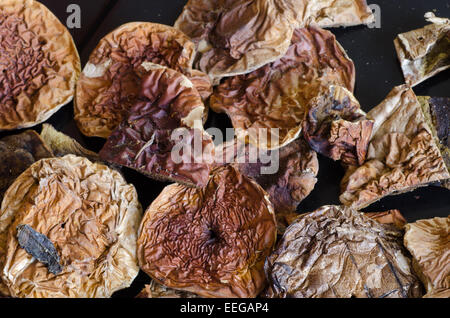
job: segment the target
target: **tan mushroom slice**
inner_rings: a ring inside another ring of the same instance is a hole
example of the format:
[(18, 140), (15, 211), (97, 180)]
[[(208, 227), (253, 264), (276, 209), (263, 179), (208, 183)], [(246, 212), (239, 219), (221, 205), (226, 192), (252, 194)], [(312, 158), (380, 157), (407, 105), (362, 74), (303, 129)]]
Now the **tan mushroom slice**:
[(146, 211), (140, 227), (137, 250), (140, 268), (148, 274), (156, 281), (168, 287), (191, 292), (204, 297), (256, 297), (264, 288), (266, 281), (263, 268), (265, 260), (272, 250), (276, 239), (276, 224), (273, 208), (266, 193), (257, 183), (241, 174), (229, 165), (214, 170), (206, 187), (200, 189), (174, 184), (166, 187)]
[(135, 298), (200, 298), (195, 294), (179, 290), (169, 288), (158, 283), (153, 280), (149, 283), (151, 284), (146, 284), (139, 294)]
[(387, 210), (389, 211), (379, 212), (371, 212), (365, 213), (365, 215), (372, 219), (377, 221), (382, 224), (391, 224), (395, 226), (399, 229), (403, 229), (407, 222), (399, 210)]
[(317, 155), (301, 137), (288, 145), (276, 150), (270, 151), (260, 150), (250, 144), (245, 144), (236, 139), (218, 146), (215, 151), (217, 165), (230, 164), (235, 166), (242, 174), (255, 180), (268, 194), (273, 205), (277, 219), (278, 232), (283, 233), (289, 219), (298, 215), (296, 211), (298, 204), (311, 193), (317, 181), (317, 176), (319, 169), (319, 165)]
[(436, 218), (417, 221), (406, 225), (406, 232), (404, 238), (404, 244), (413, 257), (413, 265), (426, 288), (428, 297), (449, 297), (450, 287), (450, 216), (444, 218)]
[(215, 90), (210, 100), (210, 108), (217, 112), (224, 112), (230, 117), (238, 138), (242, 140), (246, 140), (260, 148), (273, 149), (281, 147), (298, 138), (301, 132), (309, 101), (316, 96), (321, 89), (330, 85), (339, 85), (353, 92), (355, 77), (355, 70), (353, 62), (336, 40), (331, 32), (315, 27), (295, 29), (289, 49), (282, 58), (264, 66), (246, 75), (235, 76), (224, 80)]
[(324, 206), (311, 213), (304, 214), (287, 228), (275, 251), (268, 257), (265, 266), (266, 275), (269, 281), (269, 286), (265, 293), (265, 297), (284, 298), (290, 297), (303, 298), (348, 298), (352, 297), (361, 298), (397, 298), (418, 297), (422, 295), (420, 282), (413, 270), (407, 253), (402, 244), (403, 233), (395, 227), (381, 224), (369, 218), (362, 213), (345, 206)]
[(76, 47), (68, 30), (46, 7), (37, 1), (29, 0), (3, 0), (0, 4), (0, 130), (7, 130), (30, 127), (43, 122), (65, 105), (71, 101), (75, 92), (75, 85), (80, 72), (80, 60)]
[(450, 175), (430, 127), (426, 120), (420, 104), (411, 88), (405, 85), (394, 88), (383, 102), (369, 112), (368, 116), (374, 120), (374, 125), (365, 163), (360, 166), (349, 166), (341, 184), (342, 193), (339, 198), (343, 204), (360, 209), (386, 196), (411, 191), (418, 187), (425, 186), (433, 182), (449, 179)]
[(433, 23), (423, 28), (399, 34), (394, 43), (407, 85), (414, 86), (444, 70), (450, 68), (450, 20), (445, 18), (437, 18), (431, 11), (425, 14), (426, 21)]
[(320, 91), (316, 97), (312, 99), (307, 107), (309, 110), (303, 124), (303, 134), (311, 147), (316, 151), (334, 160), (340, 160), (347, 165), (354, 165), (363, 164), (365, 160), (369, 141), (371, 136), (373, 125), (373, 121), (368, 119), (366, 115), (361, 109), (359, 103), (353, 95), (345, 88), (338, 86), (331, 85)]
[[(104, 165), (90, 162), (88, 159), (71, 155), (58, 158), (43, 159), (35, 163), (19, 176), (6, 192), (0, 212), (0, 261), (1, 277), (11, 296), (44, 298), (61, 297), (110, 297), (114, 291), (128, 287), (139, 272), (136, 254), (136, 237), (142, 211), (135, 188), (126, 182), (120, 174)], [(50, 256), (59, 258), (60, 270), (57, 274), (50, 271), (42, 260), (35, 259), (33, 250), (39, 249), (39, 244), (32, 244), (38, 237), (43, 238), (57, 252), (50, 255), (48, 249), (39, 251), (49, 260)], [(27, 245), (19, 244), (17, 234), (25, 225), (34, 236), (29, 237)]]
[(192, 65), (195, 54), (195, 47), (186, 35), (172, 27), (155, 23), (143, 22), (133, 22), (122, 25), (101, 39), (97, 46), (91, 54), (88, 62), (84, 68), (77, 85), (76, 96), (74, 107), (75, 119), (82, 133), (88, 136), (95, 136), (107, 138), (123, 119), (127, 111), (135, 101), (139, 92), (140, 82), (142, 77), (141, 66), (144, 62), (156, 63), (173, 69), (194, 78), (194, 82), (199, 84), (199, 89), (201, 96), (207, 98), (211, 89), (208, 77), (200, 72), (192, 70)]
[(203, 130), (203, 119), (205, 108), (198, 92), (188, 78), (176, 71), (153, 63), (146, 63), (145, 67), (148, 71), (142, 80), (140, 93), (136, 103), (130, 109), (124, 120), (111, 135), (99, 154), (103, 160), (131, 168), (148, 176), (160, 180), (170, 180), (192, 186), (205, 186), (208, 181), (214, 152), (214, 146), (211, 136)]

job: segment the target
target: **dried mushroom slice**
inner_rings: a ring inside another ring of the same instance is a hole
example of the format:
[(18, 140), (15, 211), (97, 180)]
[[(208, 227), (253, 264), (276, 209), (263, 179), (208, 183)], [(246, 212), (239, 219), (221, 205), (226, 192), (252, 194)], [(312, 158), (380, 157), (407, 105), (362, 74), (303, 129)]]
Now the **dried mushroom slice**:
[(48, 124), (43, 124), (42, 129), (40, 136), (47, 146), (51, 149), (55, 157), (60, 157), (64, 156), (68, 154), (73, 154), (78, 156), (85, 157), (94, 162), (100, 161), (98, 154), (83, 147), (74, 139), (56, 130), (52, 125)]
[(396, 194), (411, 191), (418, 187), (425, 186), (436, 181), (449, 179), (450, 175), (432, 132), (426, 120), (420, 105), (412, 89), (405, 85), (394, 88), (383, 102), (368, 113), (368, 117), (374, 120), (374, 125), (365, 163), (359, 167), (353, 166), (349, 167), (341, 183), (342, 193), (339, 200), (344, 204), (360, 209), (388, 195)]
[(420, 220), (416, 222), (407, 224), (404, 239), (404, 244), (413, 257), (413, 265), (419, 276), (426, 288), (427, 294), (431, 298), (434, 293), (446, 294), (448, 295), (450, 288), (450, 216), (443, 218), (436, 218), (424, 220)]
[(130, 109), (126, 118), (110, 136), (99, 154), (103, 160), (131, 168), (151, 177), (161, 180), (170, 180), (192, 186), (204, 186), (208, 182), (211, 164), (213, 160), (214, 145), (210, 135), (203, 130), (202, 122), (204, 107), (200, 95), (188, 78), (178, 72), (156, 64), (147, 63), (146, 68), (148, 72), (142, 80), (141, 92), (137, 101)]
[(359, 102), (355, 98), (348, 90), (342, 87), (332, 85), (319, 92), (317, 96), (311, 100), (308, 107), (309, 111), (303, 124), (303, 134), (310, 145), (314, 150), (334, 160), (340, 160), (347, 165), (362, 165), (365, 160), (368, 146), (372, 131), (373, 121), (367, 119), (366, 115), (360, 108)]
[[(104, 165), (90, 162), (88, 159), (71, 155), (60, 158), (43, 159), (35, 163), (17, 178), (5, 194), (0, 213), (0, 261), (1, 277), (11, 296), (47, 298), (56, 297), (109, 297), (115, 291), (129, 286), (138, 273), (138, 267), (136, 253), (136, 238), (142, 210), (134, 187), (126, 182), (120, 174)], [(19, 225), (27, 225), (54, 245), (62, 268), (60, 273), (56, 275), (50, 272), (46, 265), (21, 248), (17, 237)]]
[(0, 130), (7, 130), (30, 127), (45, 121), (63, 106), (72, 100), (75, 90), (75, 84), (80, 72), (80, 61), (76, 47), (68, 30), (45, 6), (36, 1), (30, 0), (5, 0), (0, 2), (0, 48), (1, 52), (0, 63)]
[(365, 213), (365, 215), (374, 220), (382, 224), (391, 224), (395, 226), (399, 229), (403, 229), (407, 222), (399, 210), (387, 210), (389, 211), (381, 212), (371, 212)]
[[(191, 77), (193, 59), (195, 54), (194, 44), (181, 32), (169, 26), (154, 23), (140, 22), (131, 22), (123, 25), (111, 32), (102, 39), (92, 53), (78, 81), (74, 109), (76, 122), (82, 133), (88, 136), (95, 136), (107, 138), (123, 119), (127, 111), (134, 103), (138, 96), (142, 73), (140, 69), (143, 62), (150, 62), (171, 68)], [(192, 75), (200, 85), (199, 89), (202, 93), (202, 97), (208, 97), (208, 78), (195, 70)]]
[(383, 225), (370, 219), (359, 212), (350, 208), (341, 206), (325, 206), (315, 211), (303, 215), (288, 227), (276, 250), (268, 257), (265, 267), (270, 286), (264, 294), (268, 297), (284, 298), (288, 297), (307, 298), (313, 297), (348, 298), (421, 297), (420, 281), (415, 275), (410, 265), (411, 261), (402, 245), (402, 232), (394, 227)]
[[(285, 145), (294, 140), (300, 135), (307, 108), (308, 102), (317, 95), (321, 88), (331, 85), (339, 85), (353, 91), (355, 79), (355, 70), (353, 62), (338, 43), (331, 32), (315, 27), (295, 29), (290, 47), (284, 56), (280, 59), (248, 74), (229, 78), (216, 88), (210, 100), (210, 108), (217, 112), (225, 112), (231, 119), (233, 126), (237, 131), (238, 138), (245, 139), (261, 148), (274, 149)], [(268, 134), (266, 141), (259, 134)]]
[(135, 298), (196, 298), (200, 297), (195, 294), (188, 292), (183, 291), (169, 288), (158, 283), (153, 280), (149, 283), (151, 284), (146, 284), (140, 293)]
[(414, 86), (444, 70), (450, 68), (450, 20), (445, 18), (438, 18), (431, 12), (427, 12), (425, 15), (426, 20), (432, 23), (423, 28), (400, 34), (394, 41), (394, 43), (401, 66), (406, 82), (409, 86)]
[(317, 181), (317, 176), (319, 169), (319, 165), (316, 153), (310, 149), (306, 142), (301, 138), (275, 151), (262, 151), (258, 149), (250, 144), (245, 144), (236, 139), (218, 146), (215, 151), (217, 165), (226, 164), (233, 164), (242, 174), (255, 180), (269, 195), (270, 201), (272, 202), (277, 219), (277, 225), (279, 233), (283, 232), (288, 223), (288, 219), (294, 215), (297, 216), (296, 210), (299, 203), (309, 195), (314, 188)]
[(270, 254), (276, 239), (276, 224), (273, 209), (266, 192), (252, 180), (242, 175), (230, 165), (215, 169), (206, 187), (200, 189), (174, 184), (166, 187), (145, 213), (140, 229), (137, 249), (140, 268), (148, 274), (156, 281), (166, 286), (208, 297), (256, 297), (262, 290), (266, 282), (263, 267), (265, 258)]

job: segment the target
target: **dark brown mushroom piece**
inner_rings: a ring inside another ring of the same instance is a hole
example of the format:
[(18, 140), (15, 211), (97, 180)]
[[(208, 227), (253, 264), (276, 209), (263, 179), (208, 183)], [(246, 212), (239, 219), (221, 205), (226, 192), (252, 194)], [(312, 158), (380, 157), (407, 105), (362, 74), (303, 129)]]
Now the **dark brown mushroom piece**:
[(268, 195), (256, 182), (242, 175), (231, 165), (214, 169), (208, 184), (203, 188), (192, 188), (177, 184), (167, 186), (146, 211), (140, 227), (137, 250), (140, 268), (148, 274), (151, 278), (167, 287), (194, 293), (204, 297), (256, 297), (267, 284), (263, 268), (265, 260), (272, 250), (276, 239), (276, 223), (272, 205), (269, 200)]
[(373, 121), (369, 120), (366, 115), (361, 109), (359, 103), (349, 91), (343, 87), (331, 85), (319, 92), (319, 94), (309, 102), (308, 111), (305, 121), (303, 123), (303, 134), (311, 147), (317, 152), (334, 160), (340, 160), (347, 165), (362, 165), (365, 161), (367, 150), (373, 127)]
[(216, 88), (210, 100), (210, 106), (213, 111), (227, 114), (237, 132), (237, 137), (242, 140), (247, 140), (259, 148), (273, 149), (281, 147), (298, 138), (301, 132), (309, 101), (316, 96), (321, 89), (330, 85), (338, 85), (346, 88), (352, 92), (354, 88), (355, 76), (355, 70), (353, 62), (331, 32), (312, 26), (295, 30), (290, 47), (283, 57), (248, 74), (227, 78)]
[(111, 163), (128, 167), (158, 180), (170, 180), (188, 185), (201, 187), (207, 184), (213, 160), (214, 145), (211, 136), (203, 130), (203, 119), (205, 108), (198, 92), (184, 75), (171, 69), (152, 63), (145, 63), (146, 73), (142, 80), (139, 96), (135, 104), (131, 106), (125, 119), (110, 136), (99, 154), (101, 159)]
[(422, 293), (420, 283), (411, 266), (411, 261), (402, 244), (403, 233), (394, 226), (380, 224), (361, 213), (348, 207), (340, 206), (324, 206), (311, 213), (304, 214), (288, 227), (276, 249), (267, 259), (265, 269), (269, 282), (269, 286), (265, 293), (265, 297), (284, 298), (290, 297), (303, 298), (383, 298), (387, 297), (394, 298), (421, 297)]
[(368, 113), (368, 117), (374, 120), (374, 125), (365, 163), (360, 166), (349, 166), (341, 184), (342, 193), (339, 200), (344, 204), (359, 209), (363, 208), (386, 196), (411, 191), (419, 187), (426, 186), (431, 183), (449, 179), (450, 175), (436, 140), (423, 112), (420, 104), (411, 88), (406, 85), (401, 85), (393, 89), (383, 102)]

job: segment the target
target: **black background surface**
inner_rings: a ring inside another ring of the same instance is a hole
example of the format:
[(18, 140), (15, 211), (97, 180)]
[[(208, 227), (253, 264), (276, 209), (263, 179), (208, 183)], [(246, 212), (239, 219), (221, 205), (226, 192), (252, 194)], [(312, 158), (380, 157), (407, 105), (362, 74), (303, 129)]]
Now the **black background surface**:
[[(381, 9), (381, 28), (370, 28), (359, 26), (349, 28), (331, 29), (356, 65), (356, 84), (355, 95), (360, 102), (363, 109), (368, 111), (381, 102), (393, 87), (404, 82), (401, 70), (395, 52), (393, 41), (397, 34), (421, 27), (427, 24), (423, 17), (425, 12), (432, 11), (439, 17), (450, 17), (450, 0), (368, 0), (369, 4), (378, 4)], [(65, 24), (69, 15), (66, 11), (68, 4), (78, 4), (81, 8), (81, 29), (69, 29), (73, 36), (84, 66), (92, 50), (101, 38), (121, 24), (134, 21), (147, 21), (173, 25), (187, 0), (40, 0)], [(386, 198), (368, 207), (364, 211), (383, 211), (389, 209), (399, 209), (409, 222), (419, 219), (450, 215), (450, 191), (436, 186), (429, 186), (413, 192)], [(343, 176), (344, 171), (340, 164), (319, 155), (320, 167), (319, 180), (313, 192), (299, 205), (298, 212), (309, 212), (323, 205), (330, 204), (339, 204), (339, 183)], [(47, 121), (57, 129), (77, 139), (81, 144), (94, 151), (100, 150), (104, 142), (101, 138), (87, 138), (79, 132), (73, 119), (73, 103), (64, 107)], [(167, 183), (157, 182), (128, 169), (122, 169), (127, 181), (134, 184), (137, 189), (142, 206), (145, 210)], [(447, 70), (415, 87), (414, 91), (418, 95), (439, 96), (450, 97), (450, 70)], [(116, 297), (135, 296), (149, 280), (147, 276), (141, 272), (130, 288), (116, 293)], [(213, 126), (223, 128), (232, 127), (226, 115), (220, 115), (210, 112), (206, 128)], [(0, 132), (0, 137), (18, 132)], [(41, 125), (34, 127), (40, 133)]]

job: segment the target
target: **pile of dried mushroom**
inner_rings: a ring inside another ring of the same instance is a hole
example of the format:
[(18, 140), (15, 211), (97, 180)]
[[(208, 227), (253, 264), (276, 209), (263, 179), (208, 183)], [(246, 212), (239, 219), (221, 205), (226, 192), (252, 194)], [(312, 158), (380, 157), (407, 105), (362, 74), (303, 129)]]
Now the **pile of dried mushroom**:
[[(450, 98), (417, 97), (411, 87), (450, 66), (450, 21), (427, 13), (428, 26), (398, 36), (394, 42), (407, 84), (395, 87), (381, 103), (366, 114), (353, 94), (355, 83), (355, 65), (328, 28), (372, 23), (375, 19), (365, 0), (189, 0), (173, 27), (149, 22), (135, 22), (122, 25), (101, 39), (81, 73), (78, 52), (68, 31), (46, 7), (34, 0), (5, 0), (0, 3), (1, 60), (0, 67), (0, 130), (11, 130), (40, 124), (74, 98), (74, 119), (83, 135), (107, 138), (99, 154), (83, 148), (79, 143), (45, 123), (40, 135), (32, 129), (0, 139), (3, 163), (0, 167), (0, 297), (109, 297), (116, 291), (129, 287), (141, 268), (152, 280), (137, 297), (450, 297), (450, 216), (407, 223), (398, 210), (368, 213), (358, 211), (386, 196), (404, 192), (436, 182), (449, 189), (450, 177)], [(297, 214), (297, 205), (314, 190), (319, 169), (317, 153), (341, 162), (347, 171), (341, 185), (340, 206), (323, 206), (310, 213)], [(164, 189), (143, 214), (135, 187), (127, 182), (119, 170), (125, 166), (156, 180), (175, 182)], [(227, 113), (236, 132), (233, 140), (218, 144), (203, 126), (210, 110)], [(261, 173), (271, 164), (256, 155), (261, 152), (277, 158), (277, 169), (271, 173)], [(183, 131), (181, 162), (172, 156), (180, 141), (172, 136)], [(252, 132), (269, 128), (269, 138), (264, 140)]]

